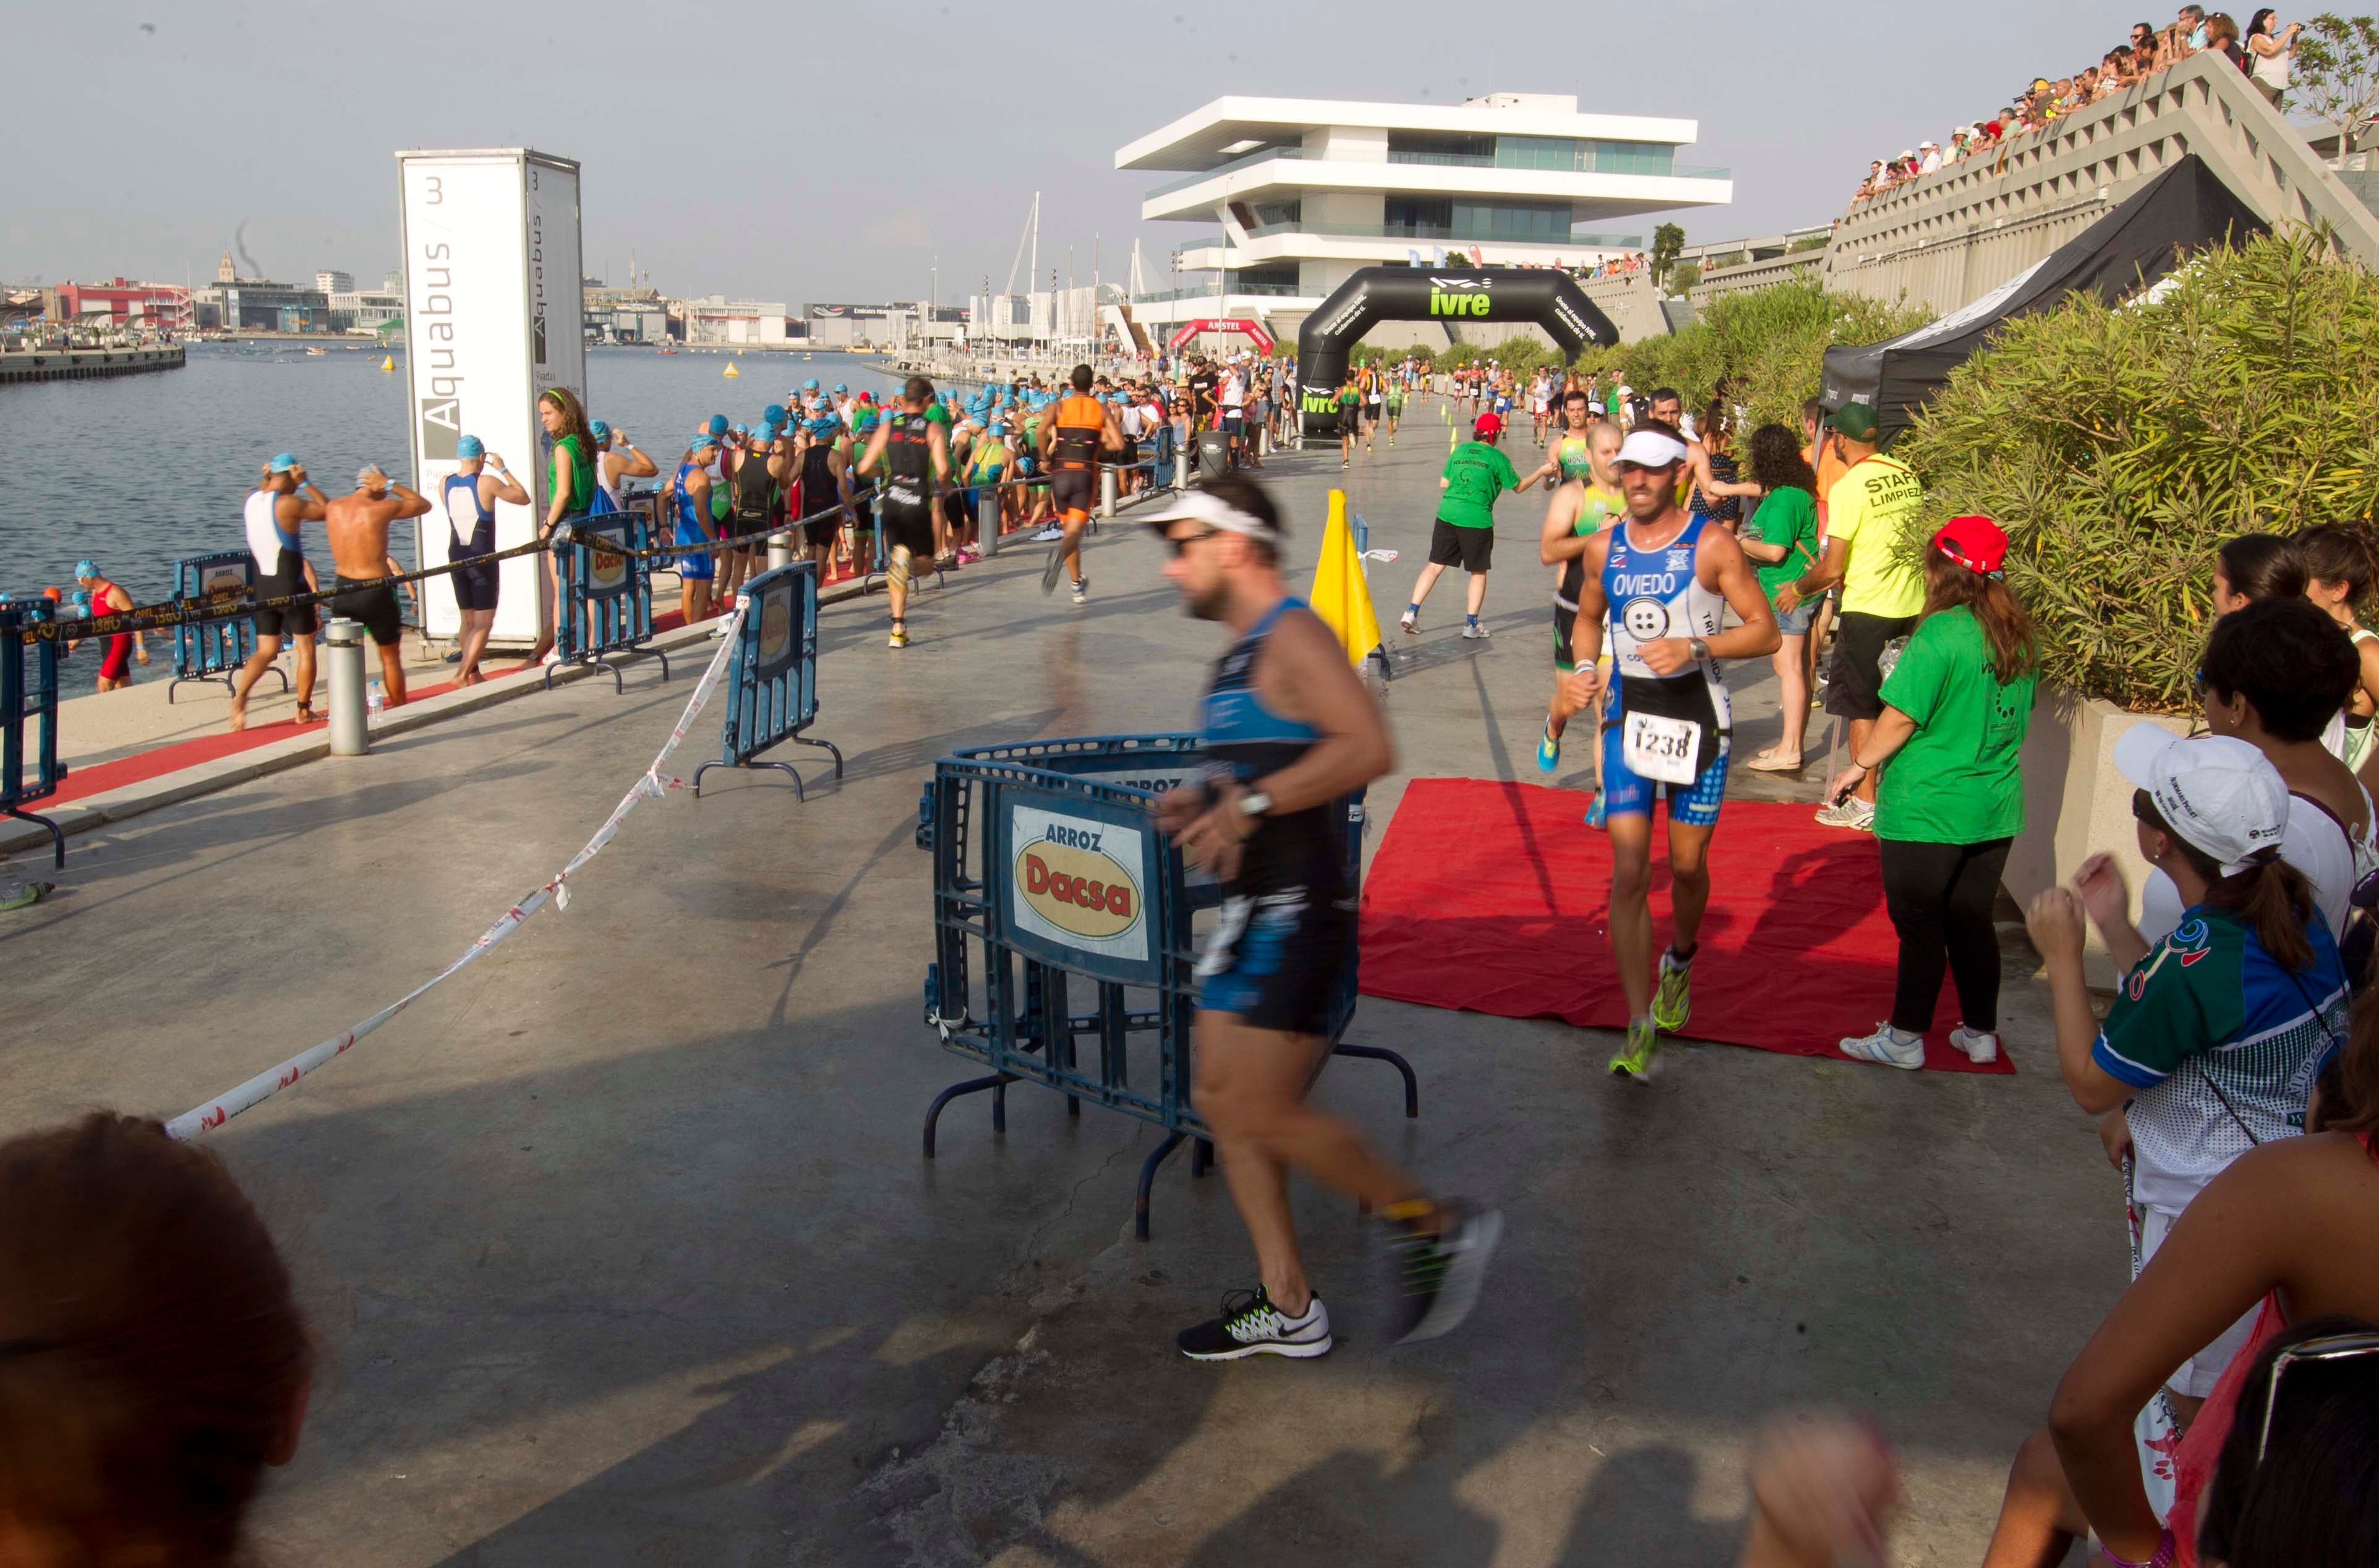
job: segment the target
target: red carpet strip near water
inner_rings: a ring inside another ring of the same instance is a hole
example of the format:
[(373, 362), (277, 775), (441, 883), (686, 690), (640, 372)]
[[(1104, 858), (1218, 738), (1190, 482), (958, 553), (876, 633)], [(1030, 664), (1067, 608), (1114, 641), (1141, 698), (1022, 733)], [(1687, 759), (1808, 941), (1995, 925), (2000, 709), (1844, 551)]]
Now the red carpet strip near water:
[[(1371, 865), (1361, 900), (1361, 990), (1365, 995), (1512, 1018), (1556, 1017), (1578, 1027), (1624, 1029), (1626, 1010), (1608, 947), (1606, 912), (1612, 863), (1608, 837), (1582, 825), (1588, 794), (1530, 785), (1464, 778), (1418, 778), (1408, 786)], [(1713, 892), (1695, 966), (1693, 1012), (1685, 1037), (1841, 1060), (1837, 1041), (1867, 1033), (1890, 1012), (1898, 941), (1884, 910), (1877, 841), (1864, 834), (1816, 826), (1808, 804), (1728, 802), (1710, 848)], [(1997, 1064), (1980, 1068), (1945, 1043), (1959, 1009), (1946, 983), (1925, 1065), (1935, 1069), (2012, 1073), (2004, 1048)], [(1665, 819), (1655, 817), (1651, 906), (1658, 942), (1672, 931)]]

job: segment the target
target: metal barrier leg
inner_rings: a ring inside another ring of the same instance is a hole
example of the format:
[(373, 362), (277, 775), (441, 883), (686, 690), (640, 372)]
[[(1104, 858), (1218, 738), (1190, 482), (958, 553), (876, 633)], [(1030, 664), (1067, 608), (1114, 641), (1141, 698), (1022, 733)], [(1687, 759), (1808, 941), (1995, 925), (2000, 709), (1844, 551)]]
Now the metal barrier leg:
[(835, 776), (839, 781), (843, 776), (843, 758), (838, 748), (830, 742), (811, 739), (796, 735), (789, 738), (796, 742), (827, 750), (833, 755), (835, 763)]
[(1418, 1095), (1416, 1077), (1407, 1061), (1397, 1053), (1383, 1048), (1343, 1043), (1334, 1046), (1334, 1055), (1386, 1061), (1395, 1066), (1403, 1077), (1406, 1100), (1406, 1114), (1408, 1118), (1418, 1118)]
[(1212, 1141), (1202, 1137), (1195, 1140), (1192, 1151), (1191, 1163), (1191, 1174), (1194, 1178), (1202, 1176), (1207, 1169), (1214, 1163), (1214, 1151)]
[(1137, 1184), (1135, 1224), (1135, 1237), (1141, 1240), (1148, 1240), (1152, 1185), (1158, 1168), (1189, 1135), (1177, 1130), (1168, 1133), (1142, 1164)]
[(936, 1138), (937, 1118), (947, 1104), (953, 1099), (965, 1094), (997, 1089), (1013, 1080), (1011, 1075), (995, 1074), (954, 1084), (937, 1094), (930, 1105), (924, 1125), (924, 1157), (929, 1160), (936, 1157)]
[(800, 774), (791, 766), (780, 762), (754, 760), (739, 764), (712, 759), (704, 763), (697, 767), (694, 781), (694, 795), (699, 799), (702, 777), (712, 767), (727, 767), (739, 766), (750, 769), (769, 768), (783, 772), (793, 780), (797, 793), (797, 802), (805, 804), (805, 792)]
[(14, 808), (6, 808), (6, 816), (39, 825), (48, 831), (54, 841), (55, 867), (62, 869), (65, 858), (64, 834), (54, 822), (48, 818)]

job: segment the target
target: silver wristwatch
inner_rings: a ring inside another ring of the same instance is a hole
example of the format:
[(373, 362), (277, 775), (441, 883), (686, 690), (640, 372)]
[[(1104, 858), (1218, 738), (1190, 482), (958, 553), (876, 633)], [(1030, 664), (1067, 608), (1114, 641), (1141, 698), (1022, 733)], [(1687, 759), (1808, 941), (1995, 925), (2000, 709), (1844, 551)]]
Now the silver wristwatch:
[(1697, 636), (1688, 639), (1689, 654), (1694, 660), (1706, 661), (1711, 657), (1709, 645), (1706, 639)]
[(1237, 803), (1238, 809), (1242, 815), (1251, 818), (1262, 817), (1271, 809), (1273, 802), (1270, 795), (1261, 792), (1247, 792), (1238, 798)]

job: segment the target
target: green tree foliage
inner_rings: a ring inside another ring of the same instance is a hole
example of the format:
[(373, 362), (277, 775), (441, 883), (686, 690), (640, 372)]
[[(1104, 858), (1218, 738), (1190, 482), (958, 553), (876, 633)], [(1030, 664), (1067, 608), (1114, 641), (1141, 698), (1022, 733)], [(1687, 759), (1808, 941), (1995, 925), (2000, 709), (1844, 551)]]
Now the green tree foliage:
[(1871, 343), (1912, 330), (1929, 319), (1922, 309), (1828, 292), (1815, 280), (1800, 280), (1721, 296), (1682, 332), (1610, 349), (1589, 350), (1582, 368), (1615, 371), (1640, 392), (1665, 385), (1678, 388), (1688, 408), (1697, 411), (1709, 401), (1722, 378), (1730, 383), (1730, 401), (1745, 405), (1752, 424), (1775, 421), (1798, 429), (1801, 404), (1818, 392), (1824, 350), (1830, 345)]
[(2194, 706), (2191, 684), (2209, 619), (2212, 555), (2223, 538), (2246, 531), (2292, 532), (2313, 524), (2371, 516), (2379, 483), (2379, 278), (2334, 259), (2325, 237), (2302, 234), (2209, 251), (2182, 271), (2161, 297), (2112, 310), (2087, 296), (2008, 324), (1987, 349), (1970, 358), (1892, 451), (1926, 483), (1932, 519), (1975, 512), (1992, 516), (2011, 534), (2010, 582), (2040, 623), (2047, 678), (2135, 711), (2186, 712)]
[(2379, 106), (2379, 22), (2367, 15), (2347, 18), (2325, 11), (2312, 19), (2298, 41), (2290, 74), (2289, 103), (2326, 122), (2338, 131), (2341, 163), (2350, 151), (2353, 130)]
[(1683, 261), (1674, 265), (1668, 273), (1667, 292), (1673, 296), (1685, 296), (1698, 283), (1703, 269), (1702, 263), (1693, 261)]
[(1685, 242), (1685, 235), (1681, 225), (1674, 223), (1663, 223), (1656, 227), (1649, 263), (1652, 281), (1657, 287), (1665, 276)]

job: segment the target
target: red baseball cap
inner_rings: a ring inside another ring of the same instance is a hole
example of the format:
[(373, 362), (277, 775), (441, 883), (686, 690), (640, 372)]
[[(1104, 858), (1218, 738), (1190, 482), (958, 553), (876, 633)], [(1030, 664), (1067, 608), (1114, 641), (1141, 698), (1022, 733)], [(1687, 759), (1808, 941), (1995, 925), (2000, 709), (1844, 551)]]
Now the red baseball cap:
[(1474, 435), (1480, 440), (1500, 435), (1503, 426), (1502, 419), (1493, 413), (1479, 415), (1474, 425)]
[(1954, 517), (1934, 535), (1931, 546), (1953, 561), (1986, 576), (1998, 577), (2002, 574), (2009, 542), (2006, 535), (1991, 518), (1969, 514)]

